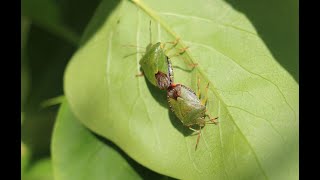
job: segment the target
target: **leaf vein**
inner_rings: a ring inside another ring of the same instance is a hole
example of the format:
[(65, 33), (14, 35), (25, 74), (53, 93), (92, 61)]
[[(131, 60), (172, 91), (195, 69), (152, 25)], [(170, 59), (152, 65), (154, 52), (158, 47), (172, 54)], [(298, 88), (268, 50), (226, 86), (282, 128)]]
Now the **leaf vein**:
[(280, 136), (284, 143), (285, 141), (283, 137), (280, 132), (276, 129), (270, 121), (265, 118), (259, 116), (249, 111), (239, 107), (228, 105), (226, 106), (228, 107), (238, 109), (247, 113), (251, 115), (260, 119), (262, 119), (266, 121), (272, 128), (272, 130), (273, 128), (275, 132)]
[(257, 76), (270, 83), (277, 88), (278, 91), (281, 95), (285, 102), (288, 106), (292, 112), (294, 116), (295, 121), (297, 120), (295, 112), (291, 105), (288, 102), (285, 96), (278, 85), (273, 82), (265, 77), (255, 73), (247, 69), (238, 63), (232, 58), (224, 53), (220, 51), (216, 48), (211, 47), (207, 45), (200, 43), (192, 42), (188, 41), (184, 41), (186, 42), (198, 45), (206, 48), (212, 51), (217, 52), (224, 56), (228, 59), (232, 61), (235, 64), (240, 67), (247, 72), (253, 75)]
[[(145, 5), (140, 1), (134, 0), (133, 2), (140, 8), (144, 11), (151, 17), (162, 25), (164, 29), (166, 29), (168, 33), (170, 33), (176, 40), (178, 37), (178, 35), (165, 23), (157, 16), (156, 17), (155, 13), (151, 10)], [(231, 119), (233, 123), (240, 133), (248, 145), (254, 156), (257, 163), (257, 164), (261, 170), (262, 174), (268, 179), (268, 178), (264, 170), (261, 165), (260, 161), (259, 161), (256, 153), (253, 149), (247, 138), (244, 135), (229, 112), (230, 119)], [(219, 94), (215, 89), (214, 85), (208, 78), (200, 67), (200, 65), (199, 65), (195, 67), (204, 78), (205, 79), (209, 82), (211, 82), (212, 86), (209, 87), (214, 93), (221, 101), (224, 105), (226, 105)], [(195, 62), (188, 49), (185, 52), (185, 54), (189, 57), (192, 64), (196, 63)], [(180, 41), (179, 43), (184, 47), (186, 47), (183, 42)]]
[(199, 170), (197, 166), (193, 160), (188, 146), (186, 138), (183, 138), (185, 141), (186, 148), (188, 152), (188, 155), (190, 160), (193, 164), (193, 166), (197, 172), (198, 171), (201, 175), (202, 171)]
[(244, 32), (252, 35), (257, 36), (257, 34), (253, 32), (247, 30), (236, 26), (231, 24), (227, 24), (219, 21), (207, 18), (196, 16), (188, 15), (184, 15), (175, 13), (165, 12), (160, 12), (159, 14), (170, 16), (174, 16), (179, 18), (188, 19), (192, 19), (208, 22), (213, 23), (224, 26), (225, 27), (233, 28), (234, 29), (239, 31), (243, 31)]
[[(219, 132), (219, 136), (221, 149), (223, 149), (222, 134), (222, 130), (221, 123), (222, 119), (221, 117), (221, 113), (220, 109), (221, 109), (220, 105), (220, 101), (219, 99), (218, 108), (218, 114), (219, 120), (220, 122), (218, 126)], [(229, 178), (226, 171), (226, 167), (224, 162), (225, 154), (224, 156), (224, 152), (225, 151), (221, 150), (222, 158), (222, 163), (224, 172), (228, 180)]]
[[(212, 153), (210, 150), (209, 146), (208, 145), (207, 141), (206, 141), (204, 136), (202, 136), (203, 139), (207, 149), (208, 150), (211, 161), (210, 161), (213, 166), (214, 166), (213, 158)], [(214, 170), (213, 172), (215, 172)]]
[[(161, 146), (159, 137), (157, 131), (156, 133), (156, 128), (155, 128), (150, 116), (150, 114), (148, 110), (148, 108), (144, 99), (141, 94), (140, 79), (142, 78), (139, 78), (137, 82), (138, 89), (139, 95), (137, 96), (141, 98), (147, 113), (148, 120), (150, 123), (152, 127), (154, 134), (156, 138), (159, 150), (161, 151)], [(136, 36), (137, 50), (138, 52), (138, 47), (140, 47), (140, 33), (139, 35), (141, 25), (140, 22), (141, 16), (139, 12), (141, 11), (137, 11), (138, 15), (137, 30)], [(137, 66), (138, 72), (139, 70), (139, 58), (137, 53), (136, 58)]]

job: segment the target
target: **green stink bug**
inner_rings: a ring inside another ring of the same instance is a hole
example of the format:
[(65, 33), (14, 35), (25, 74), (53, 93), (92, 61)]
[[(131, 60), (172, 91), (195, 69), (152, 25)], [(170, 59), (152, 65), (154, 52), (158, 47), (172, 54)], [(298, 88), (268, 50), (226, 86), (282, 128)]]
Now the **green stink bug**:
[[(198, 97), (196, 93), (189, 88), (181, 84), (172, 84), (168, 89), (167, 94), (167, 98), (170, 108), (182, 123), (186, 126), (191, 130), (199, 134), (198, 136), (195, 149), (196, 149), (201, 135), (201, 129), (207, 124), (215, 124), (217, 123), (216, 119), (219, 117), (212, 118), (206, 113), (207, 109), (206, 108), (207, 98), (200, 100), (200, 95), (199, 82), (200, 80), (198, 78)], [(191, 127), (195, 125), (199, 125), (199, 129), (197, 130)], [(204, 120), (207, 116), (210, 120)], [(208, 87), (209, 83), (206, 88), (206, 94)]]
[(151, 43), (147, 46), (145, 55), (142, 57), (139, 63), (140, 64), (143, 71), (143, 73), (146, 77), (153, 85), (157, 86), (161, 89), (163, 90), (168, 88), (169, 86), (173, 81), (173, 73), (170, 69), (169, 64), (171, 64), (170, 59), (165, 54), (163, 50), (160, 42), (159, 42), (155, 44), (151, 44)]
[[(149, 30), (150, 32), (150, 42), (148, 46), (146, 48), (146, 52), (139, 62), (143, 71), (143, 73), (150, 82), (154, 85), (158, 87), (163, 90), (167, 89), (173, 82), (173, 73), (171, 65), (171, 61), (167, 55), (166, 54), (164, 48), (166, 43), (171, 43), (173, 48), (178, 42), (180, 40), (178, 39), (172, 42), (168, 42), (164, 43), (158, 42), (154, 44), (152, 44), (151, 25), (151, 20), (150, 22)], [(177, 55), (181, 54), (188, 48), (182, 48), (178, 54)]]

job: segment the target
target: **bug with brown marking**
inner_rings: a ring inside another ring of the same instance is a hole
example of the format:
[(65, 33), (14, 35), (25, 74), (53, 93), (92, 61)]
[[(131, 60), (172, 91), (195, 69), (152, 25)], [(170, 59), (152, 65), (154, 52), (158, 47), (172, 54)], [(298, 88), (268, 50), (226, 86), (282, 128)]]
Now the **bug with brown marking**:
[[(198, 96), (194, 91), (187, 87), (181, 84), (171, 84), (167, 91), (167, 99), (171, 110), (178, 118), (182, 123), (182, 124), (198, 134), (197, 140), (195, 148), (196, 150), (198, 145), (201, 134), (201, 129), (207, 124), (217, 124), (218, 117), (212, 119), (208, 113), (207, 115), (207, 106), (206, 108), (207, 101), (207, 97), (201, 100), (200, 90), (199, 85), (200, 80), (198, 78)], [(200, 128), (198, 129), (191, 128), (196, 124)], [(206, 87), (206, 94), (208, 89), (209, 83)], [(210, 118), (206, 121), (206, 117)]]

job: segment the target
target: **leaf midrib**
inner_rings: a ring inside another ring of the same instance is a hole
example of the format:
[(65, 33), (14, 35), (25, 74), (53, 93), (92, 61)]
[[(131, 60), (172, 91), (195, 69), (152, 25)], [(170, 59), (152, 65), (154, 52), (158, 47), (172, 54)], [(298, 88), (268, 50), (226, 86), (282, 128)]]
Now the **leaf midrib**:
[[(212, 91), (218, 98), (223, 105), (227, 109), (229, 116), (233, 123), (239, 131), (242, 136), (247, 143), (249, 147), (253, 153), (254, 156), (258, 165), (266, 179), (268, 179), (268, 178), (258, 159), (256, 152), (253, 149), (251, 145), (236, 123), (228, 108), (227, 107), (226, 103), (223, 100), (219, 93), (215, 90), (215, 86), (214, 85), (208, 78), (200, 67), (199, 66), (201, 65), (197, 65), (197, 66), (193, 68), (197, 69), (200, 74), (204, 77), (206, 81), (210, 82), (213, 85), (208, 88), (212, 90)], [(162, 19), (158, 17), (155, 13), (153, 13), (151, 9), (149, 9), (144, 3), (139, 0), (133, 0), (131, 1), (147, 14), (156, 21), (158, 21), (165, 30), (170, 34), (177, 39), (180, 37), (166, 24), (166, 23), (162, 21)], [(195, 64), (195, 62), (190, 54), (188, 48), (185, 52), (188, 57), (189, 57), (188, 61), (190, 60), (192, 64)], [(186, 45), (181, 41), (178, 43), (180, 44), (184, 47), (186, 47)]]

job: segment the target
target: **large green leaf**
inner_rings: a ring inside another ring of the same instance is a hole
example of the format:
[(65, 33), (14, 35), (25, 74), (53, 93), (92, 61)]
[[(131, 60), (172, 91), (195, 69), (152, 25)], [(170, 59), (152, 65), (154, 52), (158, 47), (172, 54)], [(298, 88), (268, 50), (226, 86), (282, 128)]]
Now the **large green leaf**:
[[(103, 1), (82, 39), (90, 39), (82, 42), (81, 47), (73, 57), (66, 70), (64, 89), (72, 110), (80, 121), (93, 131), (113, 141), (135, 160), (156, 171), (180, 179), (298, 179), (298, 85), (290, 74), (279, 64), (246, 16), (240, 13), (227, 3), (222, 0), (189, 2), (181, 0), (173, 1), (137, 1), (122, 1), (107, 18), (103, 12), (109, 2)], [(139, 70), (139, 60), (142, 54), (129, 55), (142, 49), (122, 45), (134, 45), (145, 47), (149, 42), (149, 23), (152, 19), (152, 28), (153, 41), (172, 41), (180, 36), (181, 40), (177, 48), (189, 45), (189, 49), (183, 56), (172, 58), (175, 72), (175, 81), (186, 85), (195, 90), (197, 76), (201, 81), (201, 92), (204, 92), (205, 85), (209, 82), (208, 98), (208, 111), (211, 116), (219, 116), (219, 125), (206, 125), (197, 150), (195, 151), (196, 136), (191, 136), (189, 132), (168, 109), (166, 101), (166, 92), (158, 90), (144, 79), (135, 77)], [(182, 58), (191, 63), (199, 63), (192, 71)], [(98, 26), (96, 22), (104, 22)]]
[(63, 103), (60, 109), (53, 136), (52, 149), (52, 153), (55, 177), (58, 180), (73, 180), (71, 179), (79, 180), (83, 179), (84, 180), (91, 179), (89, 180), (112, 179), (141, 179), (139, 174), (141, 173), (149, 179), (158, 179), (162, 176), (151, 171), (145, 168), (133, 161), (124, 154), (117, 151), (116, 147), (111, 146), (110, 142), (105, 141), (91, 132), (78, 121), (70, 110), (70, 109), (67, 103)]

